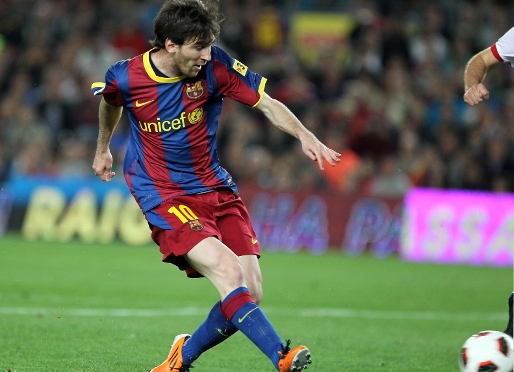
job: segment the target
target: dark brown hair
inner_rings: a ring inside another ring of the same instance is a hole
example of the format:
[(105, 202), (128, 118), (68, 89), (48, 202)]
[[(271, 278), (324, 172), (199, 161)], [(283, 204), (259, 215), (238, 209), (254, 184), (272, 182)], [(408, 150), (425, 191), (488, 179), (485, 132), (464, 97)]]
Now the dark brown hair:
[(221, 18), (219, 14), (219, 4), (220, 0), (167, 0), (160, 10), (154, 21), (154, 32), (155, 38), (150, 42), (154, 47), (165, 48), (165, 42), (167, 38), (177, 45), (183, 45), (187, 43), (194, 42), (202, 46), (209, 46), (219, 34)]

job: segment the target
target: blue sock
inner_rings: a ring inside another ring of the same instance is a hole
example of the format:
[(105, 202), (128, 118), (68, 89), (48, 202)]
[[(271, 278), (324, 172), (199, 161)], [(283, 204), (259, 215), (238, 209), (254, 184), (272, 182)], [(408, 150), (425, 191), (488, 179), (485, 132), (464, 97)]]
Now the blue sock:
[(222, 342), (239, 330), (222, 314), (220, 307), (220, 302), (217, 302), (211, 310), (207, 318), (198, 328), (185, 343), (182, 350), (182, 355), (184, 364), (190, 364), (200, 356), (204, 352)]
[(272, 362), (278, 370), (278, 366), (279, 356), (278, 352), (284, 346), (281, 339), (276, 331), (260, 308), (252, 301), (247, 288), (241, 287), (232, 292), (221, 304), (221, 310), (226, 317), (230, 319), (233, 325), (247, 336)]

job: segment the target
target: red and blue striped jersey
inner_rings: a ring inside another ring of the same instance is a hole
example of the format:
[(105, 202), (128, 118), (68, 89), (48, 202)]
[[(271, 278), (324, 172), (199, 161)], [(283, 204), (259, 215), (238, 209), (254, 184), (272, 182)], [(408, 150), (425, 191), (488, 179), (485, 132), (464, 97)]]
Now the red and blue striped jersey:
[[(124, 176), (131, 193), (145, 213), (164, 201), (179, 195), (201, 193), (227, 186), (237, 193), (237, 188), (228, 172), (220, 165), (217, 150), (216, 133), (224, 97), (229, 97), (246, 105), (254, 107), (260, 102), (266, 81), (264, 77), (252, 71), (218, 47), (212, 46), (211, 59), (194, 78), (185, 77), (169, 78), (157, 76), (151, 64), (150, 57), (152, 50), (131, 59), (120, 61), (110, 67), (106, 74), (105, 83), (93, 83), (92, 88), (95, 95), (102, 94), (106, 102), (111, 105), (124, 107), (130, 121), (130, 131), (128, 144), (123, 164)], [(149, 222), (158, 226), (163, 224), (149, 219), (151, 214), (146, 214)]]

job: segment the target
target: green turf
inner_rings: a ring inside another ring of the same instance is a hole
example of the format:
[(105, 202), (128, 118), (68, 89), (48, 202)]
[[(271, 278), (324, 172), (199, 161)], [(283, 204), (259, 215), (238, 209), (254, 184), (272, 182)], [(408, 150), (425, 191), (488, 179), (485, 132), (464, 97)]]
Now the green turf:
[[(368, 256), (350, 258), (336, 252), (318, 256), (301, 253), (293, 255), (264, 252), (261, 262), (265, 294), (262, 307), (282, 337), (310, 346), (314, 361), (308, 371), (458, 371), (456, 359), (462, 343), (471, 334), (488, 329), (504, 330), (507, 315), (506, 300), (512, 288), (512, 268), (497, 268), (404, 263), (395, 257), (381, 260)], [(30, 243), (11, 235), (0, 239), (0, 371), (147, 371), (164, 360), (176, 333), (192, 333), (218, 297), (205, 279), (188, 279), (171, 265), (160, 262), (160, 254), (155, 246), (132, 247), (121, 244), (103, 245)], [(194, 365), (194, 372), (275, 371), (270, 362), (243, 335), (237, 334), (228, 341), (205, 353)], [(175, 313), (188, 307), (192, 309), (182, 314)]]

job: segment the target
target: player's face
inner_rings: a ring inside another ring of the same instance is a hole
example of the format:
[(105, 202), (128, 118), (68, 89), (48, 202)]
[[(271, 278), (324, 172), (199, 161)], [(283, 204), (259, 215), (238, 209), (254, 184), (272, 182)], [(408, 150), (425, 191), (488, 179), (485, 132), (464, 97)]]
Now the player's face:
[(184, 75), (191, 77), (196, 77), (204, 65), (211, 60), (211, 45), (205, 46), (194, 43), (185, 44), (177, 47), (174, 60), (176, 68)]

